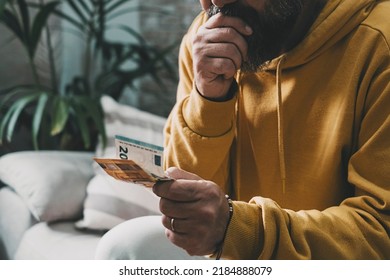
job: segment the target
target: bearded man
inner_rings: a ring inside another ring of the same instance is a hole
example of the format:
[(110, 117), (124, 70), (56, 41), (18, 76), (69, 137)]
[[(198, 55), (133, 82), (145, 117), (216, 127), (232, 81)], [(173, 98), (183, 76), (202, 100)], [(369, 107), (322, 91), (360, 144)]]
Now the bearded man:
[[(165, 148), (165, 165), (168, 175), (175, 180), (155, 185), (153, 191), (159, 196), (165, 235), (159, 224), (161, 217), (149, 217), (127, 222), (105, 235), (98, 253), (99, 258), (192, 258), (221, 257), (227, 259), (390, 259), (390, 26), (387, 18), (390, 13), (390, 1), (386, 0), (200, 0), (204, 11), (195, 20), (183, 40), (180, 51), (180, 80), (177, 93), (177, 102), (167, 122)], [(130, 231), (144, 238), (131, 241)], [(118, 235), (125, 239), (126, 246), (118, 242)], [(145, 221), (156, 226), (145, 229)]]

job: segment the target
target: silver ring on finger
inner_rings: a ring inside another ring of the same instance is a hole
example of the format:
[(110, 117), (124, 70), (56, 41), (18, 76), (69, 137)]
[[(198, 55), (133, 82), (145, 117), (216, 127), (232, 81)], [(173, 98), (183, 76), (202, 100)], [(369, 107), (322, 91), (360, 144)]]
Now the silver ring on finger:
[(176, 220), (173, 218), (172, 217), (170, 223), (171, 229), (174, 233), (175, 232), (174, 221)]

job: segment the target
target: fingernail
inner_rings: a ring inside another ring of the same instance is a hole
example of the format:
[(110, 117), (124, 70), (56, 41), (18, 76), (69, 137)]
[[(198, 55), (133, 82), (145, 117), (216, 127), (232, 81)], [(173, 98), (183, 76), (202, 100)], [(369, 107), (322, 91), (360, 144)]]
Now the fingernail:
[(165, 173), (166, 176), (171, 177), (171, 175), (174, 169), (175, 171), (175, 168), (174, 167), (170, 167), (166, 169), (164, 173)]
[(248, 34), (252, 34), (252, 32), (253, 32), (251, 27), (249, 25), (245, 25), (245, 30)]

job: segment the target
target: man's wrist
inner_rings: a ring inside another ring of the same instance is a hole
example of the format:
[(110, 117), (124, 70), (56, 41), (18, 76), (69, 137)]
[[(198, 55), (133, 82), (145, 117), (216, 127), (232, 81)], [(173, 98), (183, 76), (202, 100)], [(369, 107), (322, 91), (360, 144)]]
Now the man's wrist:
[(217, 102), (223, 102), (228, 101), (235, 97), (236, 93), (238, 90), (238, 85), (236, 81), (234, 79), (227, 93), (224, 95), (220, 97), (210, 97), (206, 96), (200, 92), (196, 85), (195, 86), (196, 89), (199, 94), (200, 95), (204, 98), (210, 101)]
[(226, 237), (227, 231), (233, 215), (233, 203), (229, 196), (227, 195), (225, 195), (226, 200), (228, 204), (228, 207), (229, 215), (222, 240), (218, 245), (216, 249), (215, 255), (216, 260), (219, 260), (221, 257), (223, 249), (224, 242)]

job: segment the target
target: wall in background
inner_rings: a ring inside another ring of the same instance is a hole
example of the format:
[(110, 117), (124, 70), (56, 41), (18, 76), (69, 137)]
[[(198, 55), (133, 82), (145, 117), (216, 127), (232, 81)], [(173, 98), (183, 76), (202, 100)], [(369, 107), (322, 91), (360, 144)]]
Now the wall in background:
[[(14, 38), (14, 35), (6, 28), (2, 25), (0, 25), (0, 90), (3, 89), (22, 84), (28, 84), (33, 82), (32, 73), (29, 63), (27, 53), (18, 39)], [(35, 62), (39, 66), (38, 73), (40, 80), (43, 84), (46, 84), (48, 78), (46, 74), (49, 68), (49, 65), (47, 61), (47, 50), (41, 41), (38, 47)], [(53, 32), (51, 40), (52, 39), (54, 45), (60, 45), (63, 39), (58, 36), (58, 32)], [(57, 28), (60, 25), (59, 18), (52, 18), (50, 22), (51, 25)], [(32, 0), (29, 2), (36, 2), (39, 0)]]
[(11, 32), (3, 26), (0, 26), (0, 89), (10, 87), (20, 83), (21, 79), (24, 83), (28, 83), (32, 81), (32, 77), (30, 69), (28, 66), (28, 62), (27, 57), (24, 50), (21, 45), (17, 40), (12, 38)]
[[(181, 39), (196, 16), (202, 10), (198, 0), (143, 0), (139, 6), (156, 6), (163, 10), (164, 14), (159, 14), (141, 13), (140, 19), (140, 31), (147, 40), (151, 43), (162, 47), (166, 47), (177, 41), (177, 46), (172, 53), (171, 60), (174, 66), (177, 67), (178, 49)], [(167, 88), (165, 94), (151, 79), (144, 79), (140, 85), (140, 98), (139, 107), (144, 108), (150, 107), (154, 108), (155, 112), (161, 115), (167, 115), (171, 109), (175, 101), (177, 82), (167, 80)]]

